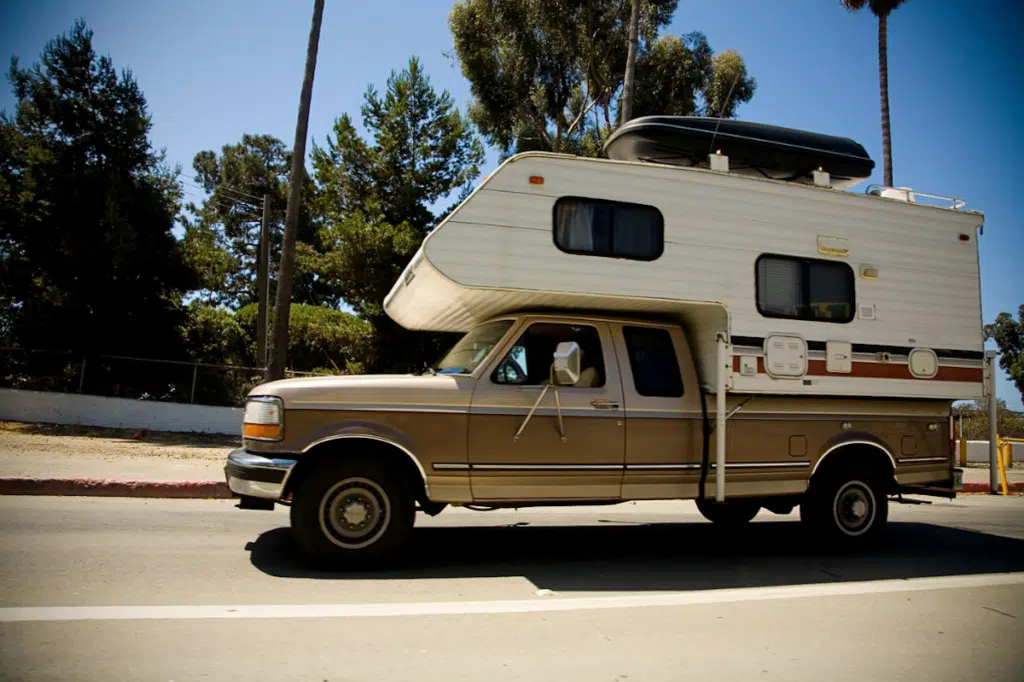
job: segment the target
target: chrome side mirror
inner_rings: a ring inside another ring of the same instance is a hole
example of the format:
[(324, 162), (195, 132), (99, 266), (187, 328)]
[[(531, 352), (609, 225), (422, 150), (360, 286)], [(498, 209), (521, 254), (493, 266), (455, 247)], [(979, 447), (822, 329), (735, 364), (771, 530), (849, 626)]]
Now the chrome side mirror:
[(552, 374), (552, 383), (557, 386), (573, 386), (579, 381), (581, 370), (581, 350), (577, 342), (561, 342), (557, 346), (553, 355)]

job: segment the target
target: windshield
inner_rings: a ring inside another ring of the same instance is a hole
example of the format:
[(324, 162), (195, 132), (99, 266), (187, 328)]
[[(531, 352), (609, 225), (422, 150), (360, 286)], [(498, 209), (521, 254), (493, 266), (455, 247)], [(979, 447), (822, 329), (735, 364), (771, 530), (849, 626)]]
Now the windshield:
[(458, 374), (467, 374), (473, 372), (503, 337), (512, 325), (514, 320), (499, 320), (480, 325), (463, 336), (441, 360), (433, 367), (437, 373)]

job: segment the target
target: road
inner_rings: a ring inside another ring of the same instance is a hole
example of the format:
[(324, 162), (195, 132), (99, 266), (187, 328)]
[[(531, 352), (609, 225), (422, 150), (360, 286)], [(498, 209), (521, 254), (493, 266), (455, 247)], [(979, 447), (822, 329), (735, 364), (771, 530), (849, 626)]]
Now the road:
[(763, 514), (740, 535), (724, 535), (702, 520), (691, 503), (651, 503), (610, 507), (477, 513), (457, 509), (419, 520), (409, 564), (386, 573), (349, 575), (317, 572), (294, 554), (285, 510), (243, 513), (229, 501), (141, 500), (92, 498), (0, 497), (0, 679), (147, 680), (482, 680), (830, 680), (1023, 680), (1024, 664), (1024, 499), (974, 496), (922, 507), (895, 506), (885, 545), (859, 555), (826, 555), (806, 547), (794, 518)]

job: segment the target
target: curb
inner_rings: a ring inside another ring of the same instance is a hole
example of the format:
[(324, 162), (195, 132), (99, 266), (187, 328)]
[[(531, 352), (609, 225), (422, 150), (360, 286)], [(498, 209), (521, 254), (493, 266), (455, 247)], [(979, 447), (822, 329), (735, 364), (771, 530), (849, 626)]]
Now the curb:
[(157, 481), (77, 478), (10, 478), (0, 478), (0, 495), (92, 496), (110, 497), (163, 498), (194, 499), (227, 499), (233, 496), (225, 482), (207, 481)]
[[(966, 493), (990, 493), (991, 489), (989, 483), (964, 483), (962, 490), (957, 492)], [(1007, 485), (1008, 493), (1024, 493), (1024, 482), (1012, 482)], [(997, 492), (1001, 494), (1002, 489), (1001, 485), (997, 488)]]

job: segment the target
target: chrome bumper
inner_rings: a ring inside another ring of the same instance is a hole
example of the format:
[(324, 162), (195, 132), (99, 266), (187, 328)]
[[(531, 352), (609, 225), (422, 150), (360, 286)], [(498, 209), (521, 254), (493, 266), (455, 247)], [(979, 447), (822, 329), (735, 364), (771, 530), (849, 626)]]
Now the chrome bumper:
[(228, 456), (225, 471), (228, 486), (233, 493), (241, 496), (262, 498), (274, 500), (280, 499), (289, 475), (296, 462), (294, 459), (272, 458), (250, 453), (242, 448), (231, 452)]

